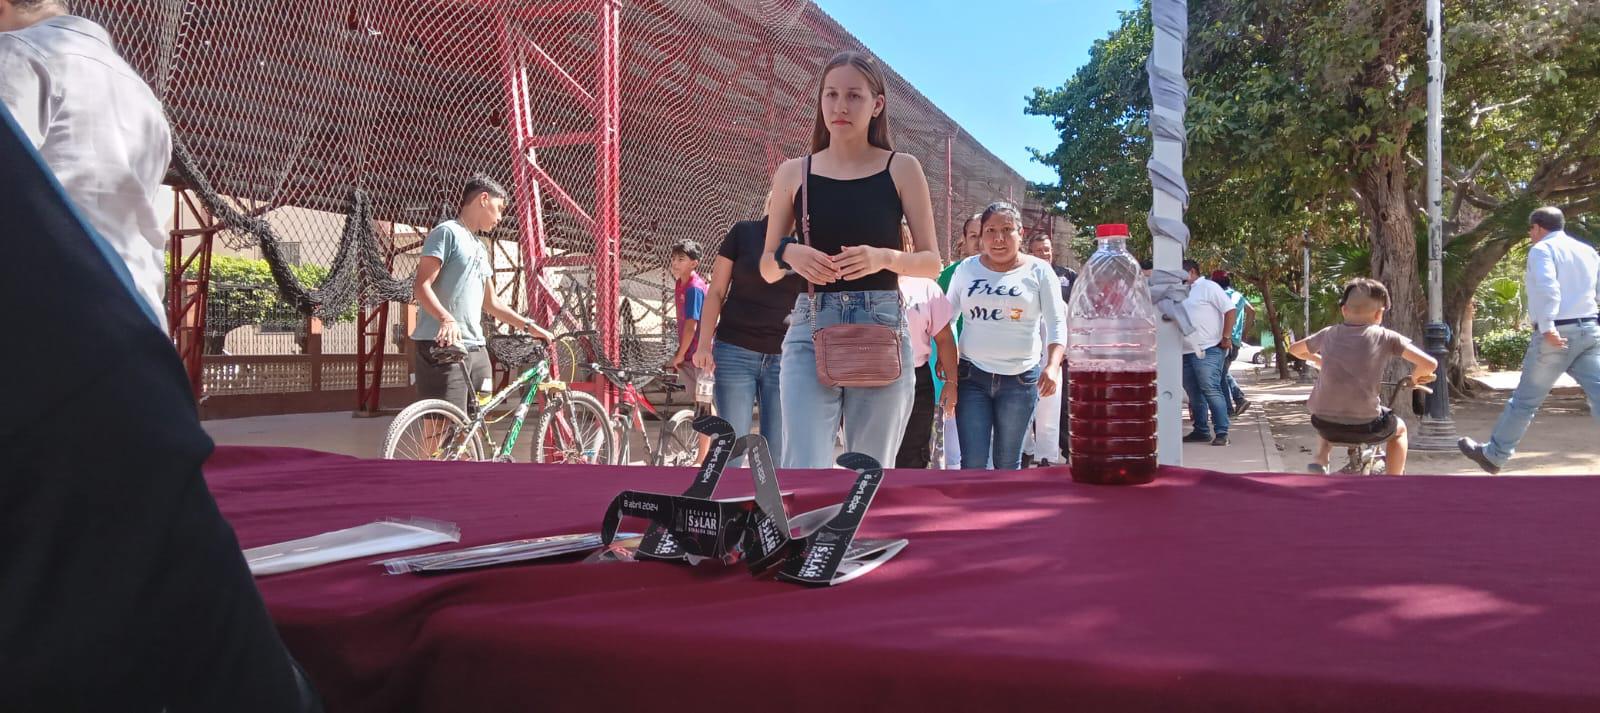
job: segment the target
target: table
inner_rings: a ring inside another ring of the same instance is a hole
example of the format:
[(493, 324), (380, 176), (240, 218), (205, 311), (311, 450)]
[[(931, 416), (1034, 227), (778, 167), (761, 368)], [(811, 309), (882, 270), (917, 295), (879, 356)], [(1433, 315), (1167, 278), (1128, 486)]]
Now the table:
[[(861, 535), (910, 537), (902, 555), (862, 579), (823, 591), (752, 579), (740, 568), (659, 564), (540, 564), (435, 577), (385, 576), (368, 563), (345, 563), (259, 579), (261, 590), (290, 647), (336, 711), (762, 710), (1061, 710), (1600, 711), (1600, 478), (1241, 476), (1172, 468), (1149, 487), (1117, 488), (1076, 485), (1056, 468), (1008, 473), (892, 471), (871, 510)], [(687, 484), (688, 470), (382, 462), (291, 449), (221, 448), (207, 465), (208, 482), (245, 548), (392, 516), (428, 516), (460, 523), (464, 545), (596, 529), (611, 497), (622, 488), (676, 492)], [(844, 471), (783, 472), (800, 510), (836, 503), (854, 475)], [(749, 494), (745, 471), (729, 470), (718, 496)]]

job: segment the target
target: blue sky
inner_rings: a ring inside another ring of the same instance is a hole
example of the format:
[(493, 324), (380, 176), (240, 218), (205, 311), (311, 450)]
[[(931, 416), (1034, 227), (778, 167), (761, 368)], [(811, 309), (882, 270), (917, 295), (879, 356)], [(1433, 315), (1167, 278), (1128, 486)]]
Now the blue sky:
[(1087, 59), (1090, 46), (1117, 26), (1119, 10), (1132, 9), (1136, 0), (814, 0), (822, 8), (988, 148), (1029, 180), (1046, 181), (1056, 178), (1049, 169), (1031, 160), (1027, 147), (1051, 150), (1060, 140), (1047, 118), (1024, 115), (1025, 99), (1036, 86), (1058, 87)]

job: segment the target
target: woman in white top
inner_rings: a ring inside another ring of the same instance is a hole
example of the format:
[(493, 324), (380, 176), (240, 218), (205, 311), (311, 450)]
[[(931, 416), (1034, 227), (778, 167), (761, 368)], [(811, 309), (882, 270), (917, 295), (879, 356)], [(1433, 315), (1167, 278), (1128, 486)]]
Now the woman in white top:
[(1060, 365), (1065, 351), (1065, 310), (1056, 276), (1048, 263), (1022, 252), (1021, 212), (1007, 202), (991, 204), (980, 216), (980, 253), (964, 261), (953, 274), (947, 297), (964, 324), (960, 336), (956, 414), (963, 469), (983, 469), (992, 458), (994, 469), (1019, 469), (1023, 445), (1039, 396), (1055, 394), (1060, 385)]

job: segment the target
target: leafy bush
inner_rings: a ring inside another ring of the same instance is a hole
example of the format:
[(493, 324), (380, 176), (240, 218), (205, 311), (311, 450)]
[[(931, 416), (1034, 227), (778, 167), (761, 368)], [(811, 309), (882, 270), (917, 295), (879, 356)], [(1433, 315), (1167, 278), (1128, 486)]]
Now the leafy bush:
[(1504, 329), (1492, 332), (1475, 340), (1478, 359), (1494, 370), (1515, 370), (1520, 368), (1530, 342), (1530, 333), (1525, 330)]
[[(208, 321), (225, 329), (254, 324), (268, 325), (280, 328), (290, 328), (301, 321), (292, 306), (281, 300), (266, 260), (217, 255), (211, 261), (211, 289), (208, 302)], [(327, 279), (329, 271), (326, 266), (315, 264), (300, 264), (290, 268), (304, 287), (315, 291)], [(355, 309), (339, 315), (337, 321), (355, 319)]]

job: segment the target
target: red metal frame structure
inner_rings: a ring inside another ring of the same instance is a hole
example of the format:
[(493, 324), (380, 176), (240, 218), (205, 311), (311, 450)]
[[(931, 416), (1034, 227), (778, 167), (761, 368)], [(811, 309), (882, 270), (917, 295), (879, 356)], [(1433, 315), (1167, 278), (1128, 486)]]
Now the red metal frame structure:
[[(192, 193), (177, 187), (174, 192), (173, 229), (169, 232), (167, 298), (169, 333), (184, 365), (197, 400), (202, 392), (204, 338), (206, 331), (206, 308), (211, 272), (211, 261), (213, 242), (220, 227), (205, 208), (196, 203)], [(197, 227), (185, 228), (185, 208)]]
[[(541, 278), (547, 267), (593, 264), (597, 297), (596, 326), (605, 358), (615, 363), (621, 351), (616, 326), (620, 285), (620, 182), (619, 73), (620, 13), (618, 0), (589, 0), (532, 7), (508, 19), (502, 34), (503, 81), (510, 108), (509, 135), (513, 152), (514, 195), (517, 202), (527, 308), (538, 322), (556, 324), (559, 306)], [(596, 92), (591, 92), (526, 30), (529, 24), (581, 13), (592, 13), (597, 20), (594, 32), (598, 61), (593, 70)], [(529, 71), (540, 71), (567, 88), (589, 111), (594, 128), (582, 133), (544, 134), (537, 129)], [(594, 153), (594, 198), (592, 210), (586, 210), (559, 181), (539, 165), (538, 152), (542, 147), (590, 145)], [(585, 226), (593, 240), (593, 259), (552, 257), (546, 235), (543, 202), (546, 192)], [(609, 406), (610, 390), (604, 389), (602, 396)]]
[[(177, 0), (156, 4), (133, 0), (78, 0), (79, 11), (107, 26), (130, 61), (156, 88), (178, 133), (219, 195), (271, 209), (291, 206), (338, 215), (347, 210), (352, 189), (369, 194), (375, 222), (422, 226), (436, 220), (465, 173), (482, 171), (511, 184), (514, 218), (496, 237), (518, 240), (524, 310), (546, 325), (598, 329), (606, 358), (622, 358), (621, 310), (628, 299), (658, 310), (666, 245), (690, 237), (710, 251), (731, 222), (759, 216), (762, 196), (779, 162), (807, 151), (819, 68), (837, 49), (869, 50), (808, 0), (346, 0), (300, 3), (284, 0)], [(921, 159), (933, 190), (940, 245), (948, 252), (960, 216), (1001, 196), (1019, 198), (1025, 183), (887, 65), (895, 147)], [(206, 232), (174, 231), (171, 298), (174, 338), (199, 386), (202, 335), (207, 275), (184, 269), (207, 266), (210, 239), (227, 225)], [(358, 413), (379, 408), (388, 306), (361, 311), (355, 403)], [(556, 276), (592, 291), (593, 314), (576, 314), (554, 291)], [(281, 225), (286, 240), (314, 240), (318, 226)], [(261, 22), (292, 6), (281, 22)]]
[[(386, 343), (389, 338), (390, 303), (385, 301), (373, 306), (366, 306), (366, 294), (369, 286), (363, 283), (363, 304), (357, 321), (357, 360), (356, 365), (357, 403), (354, 413), (358, 416), (375, 416), (381, 414), (381, 397), (385, 375)], [(392, 274), (396, 256), (420, 247), (421, 241), (404, 246), (398, 245), (399, 235), (394, 222), (373, 221), (382, 226), (383, 244), (386, 265)]]

